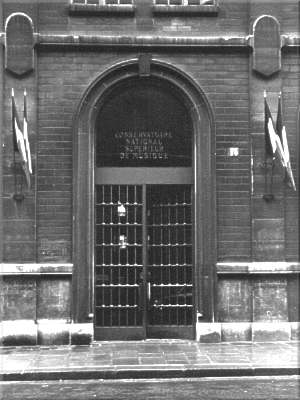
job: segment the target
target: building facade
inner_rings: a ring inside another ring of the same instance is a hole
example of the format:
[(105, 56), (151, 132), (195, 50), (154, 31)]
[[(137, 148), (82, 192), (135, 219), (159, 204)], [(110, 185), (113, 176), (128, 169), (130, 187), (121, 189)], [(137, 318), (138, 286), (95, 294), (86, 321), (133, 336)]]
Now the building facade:
[[(1, 38), (0, 109), (1, 133), (0, 188), (0, 228), (2, 344), (87, 344), (94, 340), (125, 340), (155, 338), (185, 338), (208, 342), (247, 340), (298, 340), (300, 335), (299, 312), (299, 135), (300, 124), (299, 3), (295, 0), (84, 0), (2, 0), (0, 4)], [(275, 124), (278, 116), (278, 100), (280, 96), (296, 191), (288, 183), (288, 176), (279, 159), (266, 156), (264, 90)], [(24, 101), (25, 97), (30, 149), (26, 164), (13, 140), (13, 132), (24, 134)], [(29, 158), (32, 163), (32, 174), (28, 169)], [(12, 100), (16, 111), (12, 114)]]

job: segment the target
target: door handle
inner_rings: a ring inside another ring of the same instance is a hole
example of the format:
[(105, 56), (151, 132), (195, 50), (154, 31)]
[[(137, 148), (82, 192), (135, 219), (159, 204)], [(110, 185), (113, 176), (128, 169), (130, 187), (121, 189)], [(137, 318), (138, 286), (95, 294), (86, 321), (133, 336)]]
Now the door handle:
[(147, 282), (147, 296), (149, 303), (151, 299), (151, 283), (149, 282)]

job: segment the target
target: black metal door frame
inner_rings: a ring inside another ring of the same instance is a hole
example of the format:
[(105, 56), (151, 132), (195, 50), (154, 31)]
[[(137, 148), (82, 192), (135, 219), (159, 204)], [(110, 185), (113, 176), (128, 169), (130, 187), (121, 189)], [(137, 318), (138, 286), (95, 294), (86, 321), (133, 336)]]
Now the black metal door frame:
[[(95, 309), (95, 339), (109, 340), (112, 339), (140, 339), (148, 337), (167, 337), (194, 338), (194, 325), (184, 326), (180, 323), (175, 329), (175, 325), (149, 325), (148, 317), (149, 305), (149, 291), (158, 290), (159, 288), (151, 286), (148, 263), (149, 246), (148, 223), (148, 218), (147, 211), (148, 207), (147, 200), (147, 191), (153, 184), (157, 187), (157, 180), (152, 174), (151, 182), (144, 183), (134, 181), (138, 180), (131, 169), (129, 176), (125, 170), (125, 177), (122, 173), (122, 169), (117, 169), (120, 171), (115, 171), (115, 182), (112, 184), (125, 184), (126, 177), (129, 181), (131, 180), (130, 184), (137, 183), (142, 189), (142, 257), (142, 261), (143, 267), (139, 282), (139, 296), (140, 294), (139, 304), (142, 316), (141, 318), (142, 322), (140, 326), (105, 326), (99, 327), (98, 323), (96, 299), (97, 297), (97, 283), (95, 275), (95, 287), (94, 293)], [(172, 183), (178, 184), (184, 178), (186, 184), (186, 179), (189, 174), (188, 180), (191, 184), (191, 168), (173, 171), (169, 170), (168, 187)], [(95, 178), (96, 184), (105, 183), (107, 187), (110, 186), (112, 175), (108, 174), (109, 186), (101, 169), (96, 169)], [(168, 290), (168, 288), (160, 282), (160, 291)], [(109, 284), (102, 287), (103, 292)], [(95, 274), (98, 267), (95, 264)], [(95, 239), (97, 242), (97, 234), (95, 233)], [(167, 307), (163, 303), (160, 307)], [(107, 200), (112, 204), (112, 199)], [(161, 179), (157, 179), (161, 185)], [(169, 306), (175, 309), (175, 305)], [(118, 308), (122, 308), (121, 303)], [(192, 318), (193, 323), (196, 318)], [(193, 315), (194, 313), (194, 304), (193, 306)], [(97, 262), (97, 254), (95, 259)]]

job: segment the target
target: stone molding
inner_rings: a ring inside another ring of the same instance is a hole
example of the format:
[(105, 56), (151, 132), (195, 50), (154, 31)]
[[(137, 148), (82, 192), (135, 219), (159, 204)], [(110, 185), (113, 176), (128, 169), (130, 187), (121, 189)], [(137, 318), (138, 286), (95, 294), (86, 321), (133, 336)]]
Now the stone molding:
[[(73, 227), (73, 248), (74, 276), (72, 281), (73, 293), (73, 317), (76, 322), (85, 322), (94, 308), (92, 291), (93, 283), (93, 252), (91, 244), (94, 236), (93, 218), (94, 206), (93, 199), (94, 177), (92, 171), (92, 165), (94, 146), (94, 121), (103, 103), (109, 94), (111, 89), (124, 82), (131, 80), (139, 79), (139, 59), (133, 58), (113, 65), (92, 82), (83, 95), (75, 113), (73, 128), (73, 151), (74, 167), (73, 182), (77, 183), (73, 186), (73, 211), (76, 216)], [(194, 189), (197, 194), (194, 205), (195, 226), (201, 229), (194, 229), (195, 263), (195, 283), (201, 282), (204, 275), (207, 281), (205, 289), (200, 291), (195, 288), (195, 301), (197, 312), (201, 313), (206, 319), (211, 320), (212, 316), (212, 303), (209, 295), (213, 289), (213, 269), (209, 267), (216, 264), (215, 248), (215, 215), (214, 211), (215, 197), (215, 187), (214, 176), (215, 166), (213, 154), (215, 153), (215, 127), (211, 105), (201, 88), (192, 77), (177, 67), (158, 59), (151, 59), (151, 79), (159, 83), (171, 86), (178, 92), (189, 110), (193, 127), (194, 143), (195, 149), (202, 149), (203, 156), (194, 158), (195, 167), (194, 188), (201, 187), (201, 191)], [(202, 206), (205, 212), (201, 212)]]
[(58, 35), (54, 34), (36, 34), (36, 44), (39, 46), (51, 46), (68, 45), (101, 47), (110, 46), (135, 47), (151, 46), (156, 47), (182, 47), (186, 46), (199, 47), (245, 47), (249, 46), (249, 36), (196, 36), (198, 35), (188, 36), (183, 35), (179, 36), (157, 35), (125, 35), (104, 34), (102, 35), (90, 35), (62, 34)]
[(293, 262), (275, 261), (273, 262), (218, 262), (216, 265), (216, 269), (218, 274), (285, 274), (300, 273), (300, 262)]
[[(202, 36), (196, 35), (192, 36), (144, 35), (114, 35), (110, 34), (96, 35), (59, 34), (48, 34), (34, 33), (34, 46), (44, 47), (53, 46), (81, 46), (104, 47), (108, 46), (133, 47), (142, 47), (150, 45), (154, 47), (198, 47), (211, 48), (226, 47), (251, 49), (253, 46), (253, 35), (241, 36)], [(281, 37), (281, 48), (296, 48), (300, 46), (300, 36), (294, 35), (283, 35)], [(5, 45), (5, 33), (0, 31), (0, 44)]]
[[(218, 262), (216, 265), (217, 274), (289, 274), (300, 273), (300, 262), (281, 262)], [(73, 263), (0, 263), (0, 276), (21, 275), (72, 275), (73, 271)]]
[(73, 269), (73, 264), (69, 263), (0, 263), (0, 276), (25, 275), (72, 275)]

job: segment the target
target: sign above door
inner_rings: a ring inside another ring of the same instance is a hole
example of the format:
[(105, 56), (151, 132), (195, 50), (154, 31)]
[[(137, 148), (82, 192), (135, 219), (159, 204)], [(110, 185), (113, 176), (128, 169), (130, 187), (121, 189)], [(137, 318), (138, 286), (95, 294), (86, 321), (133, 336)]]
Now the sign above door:
[(137, 85), (135, 81), (129, 81), (115, 88), (101, 109), (96, 124), (96, 167), (190, 167), (192, 163), (192, 128), (189, 114), (184, 104), (175, 90), (170, 88), (166, 85), (159, 86), (147, 77)]

